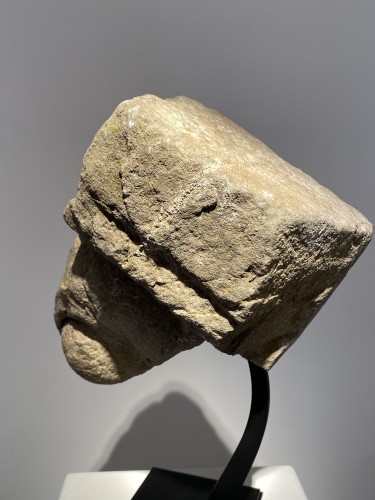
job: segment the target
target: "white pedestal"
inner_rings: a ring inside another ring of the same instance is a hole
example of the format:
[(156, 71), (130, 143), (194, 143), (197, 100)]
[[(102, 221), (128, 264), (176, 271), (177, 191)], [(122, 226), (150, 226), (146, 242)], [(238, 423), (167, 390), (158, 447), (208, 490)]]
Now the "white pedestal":
[[(73, 473), (67, 476), (63, 485), (59, 500), (130, 500), (139, 488), (149, 471), (121, 471), (117, 472)], [(292, 466), (274, 466), (272, 467), (265, 467), (253, 468), (250, 473), (245, 485), (260, 489), (263, 493), (262, 500), (308, 500)], [(199, 476), (218, 478), (223, 469), (193, 469), (180, 471)]]

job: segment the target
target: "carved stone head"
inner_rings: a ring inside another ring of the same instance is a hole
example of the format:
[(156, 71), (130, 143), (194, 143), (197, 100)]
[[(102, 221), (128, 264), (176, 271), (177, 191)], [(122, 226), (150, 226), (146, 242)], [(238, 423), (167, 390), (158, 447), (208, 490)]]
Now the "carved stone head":
[(56, 298), (55, 319), (61, 332), (64, 351), (71, 366), (83, 377), (97, 383), (116, 383), (142, 373), (185, 349), (189, 349), (206, 340), (225, 353), (239, 354), (268, 370), (299, 336), (345, 275), (371, 239), (372, 226), (362, 215), (300, 170), (288, 164), (262, 143), (219, 113), (185, 97), (164, 100), (155, 96), (145, 95), (120, 104), (96, 135), (85, 156), (77, 195), (66, 207), (65, 220), (79, 235), (72, 247), (64, 277)]

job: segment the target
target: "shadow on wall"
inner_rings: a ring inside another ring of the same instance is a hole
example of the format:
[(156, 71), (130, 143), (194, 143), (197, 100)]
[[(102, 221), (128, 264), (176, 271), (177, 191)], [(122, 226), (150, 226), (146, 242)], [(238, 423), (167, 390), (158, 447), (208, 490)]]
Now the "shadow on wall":
[(152, 404), (136, 417), (130, 428), (118, 441), (105, 464), (101, 467), (100, 471), (131, 470), (149, 469), (154, 466), (173, 469), (186, 468), (221, 467), (226, 465), (231, 455), (229, 451), (210, 424), (199, 407), (191, 400), (181, 393), (171, 392), (165, 396), (163, 400)]

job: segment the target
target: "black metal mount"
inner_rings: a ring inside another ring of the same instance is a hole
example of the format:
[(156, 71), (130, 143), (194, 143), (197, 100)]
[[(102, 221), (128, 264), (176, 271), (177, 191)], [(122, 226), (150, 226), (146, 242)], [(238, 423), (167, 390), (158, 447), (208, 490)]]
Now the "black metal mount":
[(215, 480), (157, 468), (153, 468), (132, 499), (133, 500), (261, 500), (262, 494), (260, 490), (243, 485), (255, 459), (262, 441), (268, 418), (270, 396), (268, 372), (249, 361), (252, 389), (252, 397), (249, 418), (242, 437), (234, 453), (219, 479)]

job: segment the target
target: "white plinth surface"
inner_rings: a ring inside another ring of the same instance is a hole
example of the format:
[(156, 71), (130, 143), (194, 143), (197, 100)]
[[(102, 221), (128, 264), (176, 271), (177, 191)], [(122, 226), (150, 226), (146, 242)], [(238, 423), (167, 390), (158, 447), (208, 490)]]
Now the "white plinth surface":
[[(63, 485), (59, 500), (130, 500), (139, 488), (149, 471), (121, 471), (115, 472), (73, 473), (67, 476)], [(261, 490), (263, 493), (262, 500), (308, 500), (295, 472), (291, 466), (274, 466), (253, 468), (245, 484)], [(223, 469), (192, 469), (180, 471), (210, 478), (218, 478)]]

